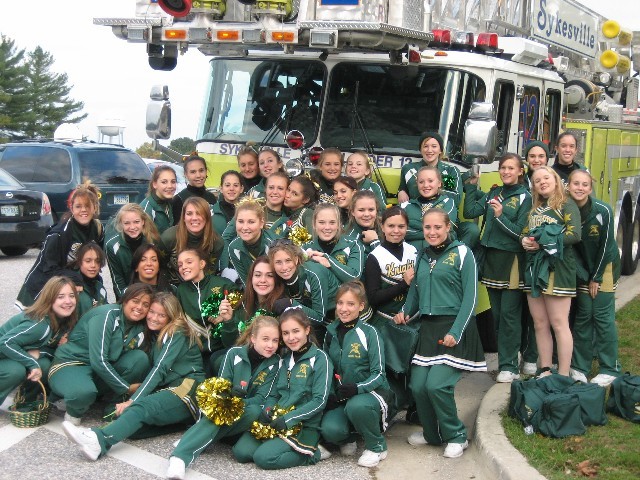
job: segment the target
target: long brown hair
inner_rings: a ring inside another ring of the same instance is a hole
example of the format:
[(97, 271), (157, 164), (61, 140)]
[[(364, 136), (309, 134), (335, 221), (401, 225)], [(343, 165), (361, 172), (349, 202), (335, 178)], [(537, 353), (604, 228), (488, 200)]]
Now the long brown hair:
[(353, 195), (351, 203), (349, 207), (349, 222), (347, 228), (349, 231), (357, 225), (358, 225), (356, 220), (353, 214), (357, 201), (364, 199), (368, 199), (373, 200), (376, 207), (376, 218), (374, 224), (374, 228), (378, 233), (380, 238), (381, 233), (380, 217), (381, 213), (379, 209), (377, 198), (374, 192), (370, 190), (358, 190)]
[[(244, 300), (245, 314), (246, 319), (250, 319), (254, 314), (256, 309), (257, 304), (259, 308), (263, 308), (268, 311), (272, 311), (275, 301), (283, 296), (284, 292), (284, 285), (282, 281), (275, 273), (268, 257), (263, 255), (256, 258), (249, 269), (247, 277), (247, 287), (244, 292), (243, 296)], [(255, 268), (259, 264), (266, 264), (270, 266), (273, 274), (275, 283), (273, 291), (266, 296), (262, 305), (258, 305), (258, 297), (253, 288), (251, 283)]]
[(171, 172), (176, 180), (177, 182), (177, 177), (176, 173), (170, 165), (162, 164), (155, 167), (152, 173), (152, 176), (148, 187), (147, 196), (151, 196), (151, 194), (156, 192), (153, 186), (153, 182), (157, 182), (160, 176), (164, 172)]
[(160, 235), (154, 222), (139, 204), (133, 203), (130, 203), (123, 205), (117, 213), (114, 222), (114, 229), (120, 233), (123, 233), (123, 227), (122, 223), (124, 215), (127, 213), (135, 213), (141, 218), (143, 222), (142, 235), (147, 243), (157, 243), (160, 238)]
[(310, 320), (304, 311), (299, 307), (293, 307), (285, 310), (280, 316), (279, 321), (280, 325), (284, 322), (288, 320), (292, 320), (296, 321), (299, 325), (305, 329), (310, 326), (310, 331), (308, 336), (308, 340), (317, 346), (318, 342), (314, 332), (313, 326)]
[(217, 232), (212, 226), (212, 221), (209, 203), (202, 198), (193, 196), (186, 199), (183, 204), (182, 211), (180, 215), (180, 219), (176, 227), (176, 252), (180, 252), (187, 248), (188, 236), (189, 233), (185, 221), (185, 214), (187, 207), (193, 205), (197, 213), (203, 217), (205, 224), (204, 226), (200, 248), (207, 252), (213, 251), (215, 244), (219, 242), (220, 238)]
[(189, 340), (189, 345), (197, 344), (199, 348), (202, 348), (202, 343), (197, 332), (191, 326), (177, 297), (171, 293), (165, 292), (159, 292), (152, 296), (151, 305), (156, 303), (162, 306), (169, 321), (158, 333), (156, 343), (158, 347), (162, 346), (163, 339), (165, 335), (172, 335), (177, 332), (183, 333)]
[(67, 200), (68, 211), (63, 215), (62, 219), (65, 220), (69, 219), (72, 215), (71, 210), (72, 206), (76, 199), (84, 198), (93, 206), (94, 210), (93, 220), (99, 221), (100, 207), (99, 199), (101, 195), (98, 187), (89, 180), (87, 180), (78, 185), (70, 194)]
[[(34, 321), (39, 322), (43, 320), (46, 315), (49, 319), (52, 332), (58, 332), (60, 328), (60, 320), (53, 311), (52, 307), (60, 291), (67, 285), (71, 287), (72, 291), (76, 297), (76, 301), (78, 301), (77, 291), (75, 283), (67, 277), (63, 276), (54, 276), (47, 281), (34, 303), (34, 304), (24, 310), (25, 315)], [(74, 327), (78, 320), (77, 307), (76, 303), (76, 308), (69, 317), (66, 327), (70, 330)]]

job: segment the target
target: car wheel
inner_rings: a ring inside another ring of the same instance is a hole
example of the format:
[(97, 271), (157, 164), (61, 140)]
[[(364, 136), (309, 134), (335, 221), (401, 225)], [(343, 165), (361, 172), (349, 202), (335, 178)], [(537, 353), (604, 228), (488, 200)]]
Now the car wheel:
[(6, 247), (0, 248), (0, 249), (5, 255), (10, 256), (18, 256), (23, 255), (28, 251), (28, 247), (19, 247), (15, 246), (17, 247)]

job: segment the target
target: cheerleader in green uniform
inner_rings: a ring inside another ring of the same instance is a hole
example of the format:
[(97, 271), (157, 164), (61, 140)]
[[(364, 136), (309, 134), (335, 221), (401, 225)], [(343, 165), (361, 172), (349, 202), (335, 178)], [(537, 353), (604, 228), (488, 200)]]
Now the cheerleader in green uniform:
[(466, 428), (458, 416), (453, 390), (463, 371), (486, 371), (486, 364), (474, 316), (477, 294), (477, 271), (474, 257), (469, 247), (458, 241), (450, 239), (451, 221), (443, 210), (435, 208), (426, 212), (423, 221), (425, 239), (429, 245), (418, 260), (413, 281), (401, 312), (394, 317), (395, 323), (402, 324), (415, 319), (420, 322), (420, 335), (412, 362), (410, 384), (422, 429), (409, 436), (408, 440), (411, 445), (446, 445), (444, 456), (450, 458), (460, 457), (468, 445)]
[(576, 261), (573, 246), (581, 240), (580, 212), (574, 201), (566, 195), (561, 179), (556, 172), (549, 167), (544, 166), (536, 170), (532, 176), (533, 188), (533, 206), (528, 218), (528, 225), (523, 232), (521, 242), (527, 254), (527, 267), (525, 273), (525, 289), (530, 310), (534, 323), (539, 356), (540, 376), (551, 375), (551, 369), (553, 346), (552, 327), (557, 345), (558, 359), (558, 374), (569, 376), (573, 344), (573, 340), (569, 325), (569, 313), (572, 299), (576, 294)]
[(108, 303), (107, 298), (107, 292), (102, 283), (100, 276), (101, 269), (105, 266), (105, 255), (101, 248), (94, 242), (90, 242), (83, 245), (78, 251), (76, 260), (68, 266), (78, 272), (81, 277), (81, 281), (77, 282), (78, 297), (77, 301), (78, 305), (78, 316), (79, 318), (91, 309)]
[(203, 158), (193, 153), (185, 159), (183, 165), (184, 174), (188, 183), (186, 188), (177, 193), (174, 197), (172, 206), (174, 218), (174, 225), (179, 223), (185, 200), (192, 197), (196, 197), (201, 198), (209, 204), (210, 211), (217, 202), (217, 197), (204, 186), (208, 175), (206, 162)]
[(337, 278), (329, 272), (327, 268), (315, 262), (309, 261), (305, 262), (302, 250), (287, 239), (278, 239), (270, 247), (268, 257), (275, 274), (285, 283), (285, 291), (283, 297), (277, 300), (274, 305), (274, 313), (279, 315), (292, 306), (301, 308), (313, 324), (316, 333), (324, 335), (324, 326), (333, 320), (335, 305), (335, 294), (339, 285)]
[(364, 247), (365, 251), (365, 258), (375, 248), (380, 244), (380, 238), (382, 238), (382, 233), (380, 229), (379, 217), (381, 213), (378, 209), (378, 204), (374, 193), (368, 190), (361, 190), (356, 192), (353, 196), (350, 207), (350, 220), (345, 231), (347, 237), (353, 240), (360, 240)]
[(144, 243), (136, 249), (131, 260), (131, 266), (132, 274), (130, 284), (141, 283), (147, 284), (152, 289), (153, 293), (160, 292), (165, 292), (176, 293), (176, 287), (170, 283), (165, 269), (161, 265), (160, 260), (162, 257), (160, 250), (156, 245)]
[(364, 266), (364, 247), (358, 240), (354, 240), (341, 236), (340, 215), (338, 207), (332, 204), (318, 204), (315, 209), (313, 217), (314, 231), (314, 240), (302, 246), (309, 261), (313, 261), (327, 268), (337, 279), (341, 283), (360, 279)]
[(503, 185), (494, 187), (486, 194), (477, 188), (477, 176), (465, 185), (466, 200), (464, 206), (464, 215), (468, 218), (484, 217), (484, 229), (481, 243), (485, 252), (481, 281), (487, 288), (491, 304), (492, 314), (498, 339), (498, 351), (499, 371), (497, 382), (508, 383), (519, 378), (519, 361), (518, 356), (522, 334), (522, 315), (525, 257), (520, 241), (520, 235), (526, 224), (531, 206), (531, 196), (523, 182), (524, 168), (521, 158), (516, 154), (506, 153), (499, 161), (499, 172)]
[(105, 241), (105, 251), (114, 290), (116, 301), (120, 299), (131, 280), (133, 274), (131, 267), (133, 253), (144, 243), (151, 244), (158, 243), (160, 236), (154, 223), (139, 204), (129, 203), (121, 207), (116, 216)]
[(336, 312), (337, 320), (328, 326), (323, 348), (329, 356), (334, 366), (334, 386), (336, 393), (329, 401), (321, 425), (321, 434), (325, 441), (339, 445), (342, 454), (348, 456), (354, 455), (357, 447), (352, 430), (362, 435), (366, 448), (358, 461), (359, 465), (370, 468), (377, 466), (387, 455), (387, 444), (382, 432), (386, 429), (391, 413), (390, 400), (392, 396), (385, 374), (385, 359), (383, 342), (375, 328), (365, 323), (360, 316), (366, 307), (366, 295), (364, 285), (358, 281), (344, 283), (338, 290), (336, 297)]
[(532, 187), (531, 178), (533, 172), (542, 166), (547, 166), (549, 159), (549, 150), (547, 145), (543, 142), (535, 140), (528, 143), (524, 151), (524, 157), (528, 167), (525, 179), (525, 183), (530, 192)]
[[(183, 282), (178, 286), (176, 295), (193, 328), (199, 333), (203, 345), (202, 352), (207, 372), (213, 372), (217, 371), (214, 367), (215, 360), (223, 355), (225, 350), (234, 344), (238, 336), (238, 329), (237, 322), (233, 318), (233, 311), (230, 304), (225, 295), (225, 291), (229, 292), (235, 290), (235, 285), (227, 279), (215, 275), (205, 273), (206, 265), (205, 255), (197, 250), (184, 250), (178, 257), (178, 269)], [(214, 317), (206, 314), (207, 305), (219, 301), (218, 315)]]
[(360, 151), (356, 151), (347, 158), (345, 172), (347, 176), (357, 181), (357, 190), (371, 190), (376, 196), (379, 210), (383, 212), (386, 207), (386, 198), (379, 184), (371, 180), (371, 162), (366, 152)]
[(608, 386), (620, 375), (621, 367), (618, 356), (618, 334), (615, 322), (615, 292), (620, 275), (620, 257), (614, 233), (614, 217), (610, 206), (599, 200), (591, 197), (593, 179), (586, 170), (575, 170), (569, 176), (568, 192), (580, 209), (582, 228), (582, 241), (576, 245), (576, 252), (587, 275), (578, 274), (576, 317), (573, 326), (573, 352), (570, 371), (572, 379), (587, 382), (586, 374), (591, 370), (593, 354), (595, 344), (599, 365), (599, 373), (590, 381), (604, 387)]
[(286, 222), (287, 230), (281, 235), (286, 236), (289, 230), (296, 227), (304, 227), (310, 234), (313, 230), (313, 209), (318, 200), (318, 192), (312, 181), (305, 176), (299, 176), (292, 179), (285, 195), (284, 206), (289, 216)]
[(406, 212), (409, 219), (409, 224), (406, 237), (406, 241), (415, 247), (419, 250), (424, 249), (426, 245), (424, 235), (422, 229), (422, 221), (424, 213), (431, 208), (439, 208), (449, 215), (452, 220), (455, 232), (458, 223), (457, 216), (456, 204), (452, 197), (442, 191), (442, 178), (438, 169), (434, 166), (427, 166), (420, 168), (416, 175), (418, 191), (418, 195), (415, 199), (405, 202), (400, 205)]
[(77, 425), (81, 424), (81, 418), (95, 401), (99, 393), (111, 393), (114, 399), (121, 399), (136, 392), (149, 369), (149, 360), (146, 353), (138, 348), (144, 338), (144, 320), (150, 307), (152, 294), (150, 287), (144, 284), (137, 284), (129, 287), (123, 296), (119, 305), (105, 305), (92, 309), (80, 319), (68, 338), (67, 342), (56, 349), (53, 362), (49, 374), (49, 383), (54, 393), (65, 400), (66, 408), (65, 420)]
[(334, 203), (334, 182), (342, 173), (344, 162), (344, 157), (341, 151), (336, 148), (325, 148), (320, 155), (316, 169), (312, 171), (312, 179), (320, 186), (319, 197), (319, 203)]
[(270, 148), (262, 148), (258, 155), (258, 162), (261, 179), (260, 182), (248, 191), (247, 195), (251, 198), (255, 199), (264, 198), (265, 194), (266, 179), (272, 174), (278, 171), (285, 172), (284, 164), (279, 153), (275, 150)]
[[(311, 322), (300, 308), (293, 308), (286, 311), (280, 318), (280, 330), (283, 341), (289, 352), (285, 355), (273, 388), (258, 419), (262, 423), (270, 425), (278, 431), (293, 428), (301, 423), (301, 429), (298, 433), (284, 437), (278, 437), (264, 441), (258, 440), (249, 432), (245, 432), (233, 448), (234, 455), (240, 463), (254, 462), (261, 469), (280, 469), (315, 464), (321, 459), (318, 447), (322, 414), (330, 391), (333, 366), (326, 353), (316, 346), (311, 331)], [(272, 419), (272, 410), (276, 405), (282, 409), (295, 408), (284, 415)]]
[(186, 249), (197, 249), (205, 254), (207, 263), (206, 272), (210, 274), (217, 273), (224, 246), (224, 241), (212, 227), (212, 219), (209, 208), (209, 204), (203, 199), (199, 197), (190, 197), (185, 200), (178, 224), (169, 228), (162, 234), (161, 243), (165, 260), (167, 264), (171, 283), (178, 285), (180, 281), (177, 265), (178, 254)]
[(222, 174), (220, 185), (220, 192), (218, 196), (218, 202), (212, 207), (212, 220), (213, 228), (219, 236), (222, 236), (229, 223), (233, 218), (235, 214), (235, 207), (238, 200), (244, 191), (241, 176), (235, 170), (230, 170)]
[(137, 433), (140, 436), (154, 436), (167, 429), (153, 429), (153, 427), (177, 426), (192, 423), (198, 415), (195, 393), (196, 387), (205, 379), (199, 347), (200, 343), (197, 332), (192, 329), (176, 297), (168, 293), (159, 293), (154, 296), (146, 318), (147, 335), (145, 339), (153, 365), (149, 373), (130, 399), (116, 405), (115, 411), (116, 419), (105, 427), (88, 429), (79, 427), (68, 421), (63, 422), (62, 426), (66, 436), (79, 447), (87, 459), (94, 461), (107, 454), (111, 447)]
[[(278, 171), (269, 176), (265, 182), (265, 192), (264, 203), (265, 223), (263, 228), (271, 232), (277, 237), (281, 236), (286, 229), (286, 224), (287, 216), (284, 211), (284, 201), (289, 182), (289, 177), (283, 172)], [(224, 241), (228, 244), (237, 237), (235, 218), (229, 222), (222, 236)]]
[(273, 316), (275, 301), (283, 297), (284, 293), (284, 285), (277, 276), (267, 256), (259, 256), (252, 264), (248, 275), (250, 283), (243, 293), (242, 308), (236, 309), (234, 313), (242, 316), (242, 322), (247, 325), (251, 324), (252, 319), (258, 315), (264, 315)]
[(18, 309), (22, 310), (33, 303), (46, 282), (54, 276), (63, 275), (67, 265), (75, 260), (78, 249), (85, 243), (94, 241), (102, 247), (104, 238), (104, 231), (99, 218), (99, 198), (100, 192), (96, 186), (87, 181), (73, 190), (68, 200), (69, 212), (65, 213), (57, 224), (50, 229), (39, 254), (33, 266), (27, 275), (18, 295), (15, 305)]
[(239, 339), (236, 346), (227, 351), (218, 376), (231, 382), (233, 394), (244, 399), (244, 411), (241, 417), (231, 425), (218, 426), (201, 413), (198, 421), (183, 436), (169, 458), (169, 466), (166, 477), (170, 479), (184, 479), (186, 467), (193, 463), (206, 448), (220, 439), (245, 433), (258, 418), (265, 402), (272, 389), (279, 367), (280, 358), (277, 354), (280, 337), (278, 319), (267, 316), (258, 316)]
[(334, 183), (334, 203), (340, 208), (340, 213), (341, 223), (343, 230), (346, 230), (349, 222), (350, 216), (349, 212), (353, 197), (358, 190), (357, 182), (351, 177), (339, 176)]
[(258, 184), (259, 184), (262, 179), (260, 175), (257, 146), (248, 144), (240, 148), (237, 155), (238, 168), (240, 173), (244, 189), (244, 192), (247, 192)]
[[(258, 201), (249, 199), (239, 204), (236, 209), (235, 221), (237, 237), (229, 243), (228, 250), (228, 254), (224, 260), (228, 260), (228, 267), (234, 270), (243, 287), (246, 285), (248, 272), (251, 265), (256, 258), (267, 253), (269, 246), (275, 239), (275, 235), (268, 230), (264, 230), (265, 222), (265, 214), (264, 209)], [(228, 272), (225, 275), (229, 276)]]
[(68, 333), (75, 325), (78, 318), (76, 308), (77, 303), (76, 286), (68, 277), (55, 276), (51, 278), (44, 286), (40, 295), (33, 305), (10, 319), (0, 327), (0, 405), (15, 388), (26, 380), (33, 382), (26, 389), (26, 398), (32, 398), (41, 390), (35, 382), (46, 380), (53, 353), (57, 345), (65, 342)]
[(556, 143), (556, 150), (557, 156), (552, 168), (560, 177), (564, 186), (567, 187), (569, 175), (574, 171), (581, 170), (588, 171), (584, 165), (575, 161), (578, 153), (578, 141), (576, 135), (570, 132), (563, 132), (558, 137)]
[(170, 227), (174, 224), (174, 218), (172, 206), (177, 184), (177, 177), (175, 172), (169, 165), (159, 165), (154, 169), (146, 198), (140, 204), (143, 209), (151, 218), (155, 224), (160, 234)]

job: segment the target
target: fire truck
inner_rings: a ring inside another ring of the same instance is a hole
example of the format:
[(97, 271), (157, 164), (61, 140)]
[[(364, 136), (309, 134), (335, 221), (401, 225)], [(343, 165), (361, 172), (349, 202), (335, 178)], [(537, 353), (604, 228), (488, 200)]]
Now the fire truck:
[[(237, 166), (235, 155), (247, 141), (276, 148), (292, 170), (300, 166), (300, 152), (286, 144), (286, 133), (294, 129), (300, 132), (289, 144), (304, 142), (306, 147), (337, 147), (345, 152), (366, 150), (391, 203), (398, 189), (400, 166), (419, 157), (418, 140), (422, 131), (437, 130), (444, 137), (447, 160), (465, 170), (475, 165), (482, 172), (480, 184), (485, 190), (498, 179), (494, 160), (507, 151), (522, 153), (528, 142), (539, 139), (552, 147), (561, 130), (568, 130), (578, 137), (579, 158), (596, 180), (594, 195), (614, 206), (617, 238), (626, 275), (634, 271), (639, 260), (640, 214), (637, 208), (640, 191), (640, 127), (638, 123), (638, 79), (632, 74), (631, 59), (640, 66), (640, 32), (631, 32), (573, 0), (212, 0), (137, 0), (134, 18), (96, 18), (93, 23), (111, 27), (117, 38), (145, 45), (150, 67), (159, 70), (173, 70), (180, 54), (192, 47), (211, 57), (209, 79), (197, 136), (197, 151), (208, 161), (210, 187), (214, 187), (221, 172)], [(147, 131), (154, 140), (168, 138), (171, 130), (167, 88), (155, 88), (148, 112)]]

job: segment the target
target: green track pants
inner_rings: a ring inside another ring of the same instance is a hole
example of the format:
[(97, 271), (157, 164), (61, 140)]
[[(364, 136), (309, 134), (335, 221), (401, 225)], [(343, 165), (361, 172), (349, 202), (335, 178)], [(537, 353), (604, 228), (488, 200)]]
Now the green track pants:
[(590, 373), (595, 345), (600, 368), (599, 373), (616, 376), (620, 375), (621, 367), (618, 356), (618, 335), (615, 320), (615, 292), (599, 292), (593, 300), (589, 294), (580, 292), (577, 296), (577, 303), (576, 314), (573, 329), (573, 336), (574, 346), (571, 367), (585, 374)]
[[(25, 366), (19, 362), (8, 358), (0, 359), (0, 404), (2, 404), (8, 395), (17, 387), (25, 381), (29, 372)], [(42, 390), (37, 382), (29, 382), (25, 385), (24, 392), (26, 400), (35, 399)], [(48, 371), (51, 364), (51, 359), (47, 357), (40, 357), (37, 361), (42, 371), (42, 376), (41, 380), (46, 388)]]
[(498, 355), (499, 371), (508, 371), (517, 374), (519, 373), (519, 363), (518, 354), (520, 350), (522, 333), (522, 304), (523, 296), (521, 290), (499, 289), (487, 287), (498, 343)]
[(345, 404), (324, 413), (321, 425), (321, 435), (327, 442), (339, 445), (355, 441), (354, 430), (363, 436), (366, 449), (375, 452), (381, 452), (387, 450), (386, 441), (381, 431), (381, 407), (377, 398), (369, 392), (355, 396), (348, 400)]
[(253, 421), (258, 419), (262, 408), (258, 405), (250, 405), (245, 407), (245, 410), (241, 418), (231, 425), (218, 426), (203, 415), (198, 422), (187, 430), (170, 456), (181, 458), (188, 467), (209, 445), (223, 438), (241, 434), (250, 430)]
[[(249, 432), (245, 432), (234, 446), (233, 451), (235, 458), (241, 463), (255, 462), (256, 466), (263, 469), (268, 470), (282, 469), (299, 466), (312, 465), (316, 463), (320, 460), (320, 452), (316, 449), (314, 455), (306, 455), (295, 450), (291, 445), (280, 438), (276, 438), (264, 441), (257, 440)], [(319, 439), (319, 433), (306, 431), (304, 437), (308, 439), (315, 437), (315, 442), (308, 442), (307, 445), (313, 443), (313, 447), (316, 447)]]
[(445, 443), (464, 443), (467, 438), (466, 428), (458, 416), (454, 393), (454, 388), (461, 375), (461, 371), (447, 365), (442, 364), (426, 367), (413, 365), (411, 369), (410, 385), (416, 404), (418, 415), (422, 425), (424, 438), (430, 445), (439, 445)]

